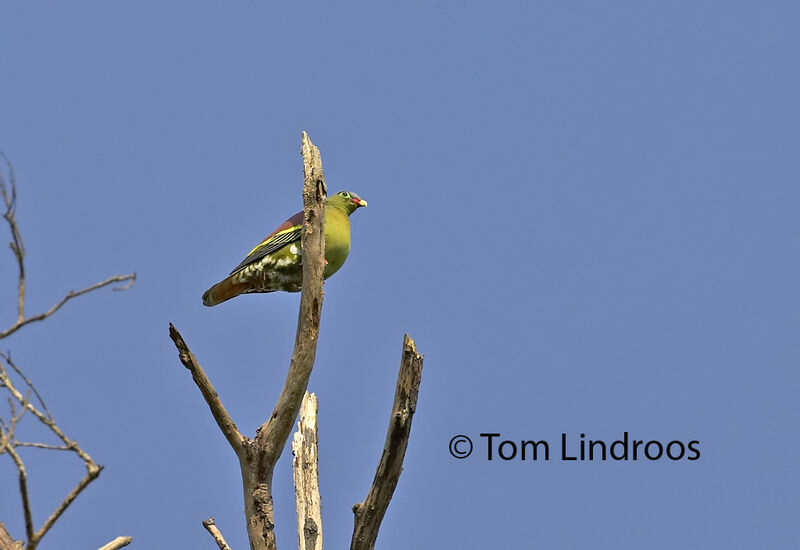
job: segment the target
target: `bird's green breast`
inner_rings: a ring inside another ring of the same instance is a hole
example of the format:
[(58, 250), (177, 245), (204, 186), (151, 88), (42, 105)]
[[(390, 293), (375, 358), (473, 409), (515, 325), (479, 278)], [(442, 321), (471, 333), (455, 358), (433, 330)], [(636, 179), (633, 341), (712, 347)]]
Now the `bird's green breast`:
[(324, 278), (328, 278), (341, 268), (347, 258), (350, 248), (350, 227), (349, 218), (346, 212), (338, 208), (332, 208), (328, 207), (325, 212), (325, 222), (324, 226), (325, 242), (325, 257), (327, 261), (324, 271)]

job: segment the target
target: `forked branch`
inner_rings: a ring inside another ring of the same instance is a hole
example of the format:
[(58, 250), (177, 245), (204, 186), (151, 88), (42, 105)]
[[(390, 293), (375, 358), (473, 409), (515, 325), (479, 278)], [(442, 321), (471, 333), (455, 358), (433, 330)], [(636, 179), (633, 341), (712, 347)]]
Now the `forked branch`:
[[(272, 477), (275, 465), (286, 443), (294, 420), (303, 406), (297, 432), (292, 446), (295, 457), (293, 462), (297, 501), (299, 542), (301, 550), (322, 550), (321, 513), (317, 467), (316, 398), (306, 390), (315, 359), (322, 303), (322, 286), (324, 262), (324, 204), (327, 192), (319, 152), (304, 132), (302, 146), (304, 162), (304, 216), (302, 238), (303, 262), (303, 282), (295, 344), (286, 381), (271, 415), (258, 429), (253, 440), (241, 435), (226, 411), (219, 397), (191, 351), (175, 327), (170, 324), (170, 335), (178, 350), (181, 362), (187, 367), (210, 408), (219, 427), (239, 458), (243, 481), (246, 519), (251, 550), (272, 550), (276, 549), (272, 489)], [(372, 550), (383, 518), (400, 476), (418, 396), (423, 360), (411, 338), (405, 334), (401, 366), (385, 446), (371, 487), (365, 501), (354, 506), (355, 524), (351, 550)], [(228, 548), (212, 519), (202, 522), (222, 550)]]
[(70, 300), (82, 295), (116, 283), (126, 283), (112, 289), (117, 291), (129, 289), (135, 281), (136, 275), (135, 273), (124, 275), (114, 275), (104, 280), (84, 288), (77, 291), (70, 291), (50, 308), (46, 311), (30, 317), (24, 317), (24, 271), (21, 269), (19, 282), (20, 310), (21, 315), (14, 324), (0, 333), (0, 340), (9, 336), (24, 326), (31, 323), (41, 321), (51, 316)]
[(288, 374), (281, 393), (270, 417), (261, 426), (252, 440), (241, 435), (226, 412), (216, 392), (176, 328), (170, 324), (170, 335), (178, 350), (181, 361), (191, 372), (194, 380), (210, 407), (219, 427), (239, 458), (243, 481), (246, 519), (251, 550), (276, 549), (272, 492), (272, 476), (275, 465), (286, 443), (306, 389), (315, 359), (323, 297), (322, 286), (324, 263), (324, 244), (323, 221), (327, 189), (324, 179), (320, 154), (304, 131), (301, 150), (304, 160), (304, 181), (303, 192), (304, 214), (301, 242), (303, 253), (303, 280), (297, 332)]
[[(8, 454), (17, 470), (27, 542), (23, 544), (27, 550), (34, 550), (44, 536), (78, 496), (100, 473), (102, 469), (75, 441), (66, 436), (56, 423), (41, 396), (31, 381), (13, 361), (8, 354), (0, 353), (0, 388), (4, 388), (10, 393), (9, 402), (11, 414), (7, 422), (0, 417), (0, 455)], [(21, 455), (17, 450), (22, 447), (74, 452), (85, 464), (87, 471), (38, 529), (35, 528), (28, 484), (28, 473)], [(71, 299), (115, 283), (128, 283), (114, 290), (123, 290), (131, 287), (135, 279), (135, 274), (113, 276), (77, 291), (71, 291), (45, 312), (29, 317), (25, 316), (26, 283), (25, 248), (16, 216), (17, 190), (13, 167), (1, 151), (0, 155), (5, 161), (9, 175), (7, 182), (0, 169), (0, 196), (4, 210), (2, 215), (8, 225), (11, 235), (10, 247), (18, 268), (17, 289), (17, 318), (10, 327), (0, 332), (0, 339), (6, 338), (28, 324), (44, 320), (52, 315)], [(61, 445), (22, 441), (17, 438), (16, 426), (24, 413), (30, 413), (62, 441)], [(4, 526), (0, 523), (0, 550), (5, 550), (19, 546), (10, 536)], [(38, 406), (31, 401), (32, 394), (38, 401)], [(15, 375), (6, 369), (6, 364), (12, 368)]]
[[(102, 469), (76, 442), (68, 437), (58, 426), (30, 381), (8, 355), (0, 353), (0, 374), (0, 387), (4, 387), (10, 393), (11, 415), (10, 423), (3, 423), (6, 427), (0, 427), (0, 442), (4, 443), (0, 449), (0, 454), (8, 453), (17, 468), (27, 541), (26, 549), (33, 550), (44, 536), (78, 496), (92, 481), (98, 477)], [(80, 457), (87, 469), (86, 473), (49, 516), (38, 530), (34, 527), (33, 515), (28, 486), (28, 474), (24, 463), (16, 448), (32, 446), (72, 451)], [(62, 446), (37, 445), (17, 441), (14, 428), (22, 413), (27, 411), (34, 416), (63, 442)], [(28, 389), (24, 394), (15, 384), (5, 366), (4, 362), (11, 366), (28, 385)], [(30, 399), (32, 391), (36, 394), (43, 410), (35, 406)], [(20, 413), (16, 413), (16, 405), (20, 406)]]
[(303, 281), (295, 343), (286, 380), (272, 413), (267, 421), (261, 425), (250, 448), (249, 460), (241, 462), (245, 492), (245, 508), (251, 545), (256, 541), (254, 548), (275, 549), (274, 516), (272, 493), (272, 476), (275, 465), (287, 441), (305, 393), (315, 360), (323, 297), (322, 291), (324, 260), (324, 230), (323, 226), (325, 203), (327, 192), (319, 149), (312, 144), (304, 131), (301, 149), (304, 161), (304, 185), (303, 189), (304, 219), (301, 239), (303, 254)]
[(13, 167), (4, 153), (0, 152), (0, 156), (5, 160), (9, 173), (8, 183), (0, 170), (0, 192), (5, 208), (3, 216), (9, 227), (12, 239), (9, 245), (11, 249), (18, 267), (18, 277), (17, 318), (11, 326), (0, 332), (0, 339), (6, 338), (27, 324), (44, 320), (52, 315), (70, 300), (82, 295), (116, 283), (127, 283), (113, 289), (115, 290), (126, 290), (132, 286), (136, 277), (135, 273), (124, 275), (116, 275), (77, 291), (70, 291), (50, 308), (44, 312), (29, 317), (25, 316), (26, 275), (25, 266), (25, 248), (16, 216), (17, 194), (16, 182)]

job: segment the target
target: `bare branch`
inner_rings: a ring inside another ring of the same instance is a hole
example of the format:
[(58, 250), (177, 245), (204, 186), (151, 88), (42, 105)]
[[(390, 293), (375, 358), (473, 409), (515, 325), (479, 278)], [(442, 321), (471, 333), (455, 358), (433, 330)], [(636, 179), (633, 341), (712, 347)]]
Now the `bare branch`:
[(136, 277), (135, 272), (127, 275), (117, 275), (110, 277), (105, 280), (77, 291), (70, 291), (59, 301), (46, 311), (37, 315), (26, 318), (18, 318), (17, 322), (3, 332), (0, 332), (0, 340), (12, 334), (27, 324), (44, 320), (52, 315), (71, 299), (115, 283), (121, 283), (126, 282), (127, 284), (114, 288), (114, 290), (126, 290), (131, 287), (134, 282)]
[(294, 485), (295, 485), (299, 550), (321, 550), (323, 546), (321, 507), (318, 472), (318, 443), (317, 420), (318, 402), (315, 394), (306, 392), (302, 402), (297, 428), (292, 441)]
[(265, 461), (273, 467), (284, 447), (301, 404), (314, 363), (323, 296), (322, 287), (324, 264), (324, 208), (327, 189), (324, 179), (319, 149), (311, 143), (304, 131), (302, 145), (304, 161), (304, 227), (302, 235), (303, 265), (303, 282), (299, 316), (295, 344), (286, 381), (271, 416), (259, 429), (255, 442), (265, 450)]
[[(85, 451), (78, 446), (77, 442), (68, 438), (58, 426), (50, 414), (46, 415), (30, 402), (29, 395), (23, 395), (20, 390), (16, 388), (2, 362), (0, 362), (0, 386), (6, 387), (10, 394), (21, 406), (21, 413), (17, 416), (12, 405), (12, 417), (10, 433), (13, 439), (13, 427), (16, 422), (14, 417), (21, 417), (22, 411), (28, 411), (64, 442), (64, 448), (75, 452), (84, 462), (87, 468), (87, 473), (68, 494), (38, 530), (34, 531), (33, 521), (27, 488), (27, 473), (23, 462), (19, 455), (14, 448), (16, 443), (4, 434), (3, 440), (5, 444), (4, 450), (13, 458), (19, 472), (19, 482), (23, 505), (26, 526), (27, 548), (33, 550), (42, 538), (89, 483), (98, 477), (102, 470)], [(14, 370), (32, 387), (30, 382), (17, 366), (12, 363), (6, 354), (0, 353), (0, 357), (13, 366)]]
[(0, 170), (0, 192), (5, 208), (3, 215), (9, 226), (12, 238), (10, 246), (18, 266), (18, 307), (17, 318), (14, 324), (0, 333), (0, 339), (9, 336), (27, 324), (45, 319), (53, 314), (71, 299), (114, 283), (129, 283), (113, 290), (125, 290), (131, 287), (136, 277), (135, 273), (124, 275), (117, 275), (77, 291), (71, 291), (47, 311), (26, 319), (24, 311), (25, 307), (25, 249), (18, 223), (15, 217), (17, 197), (16, 181), (12, 165), (4, 153), (0, 152), (0, 156), (4, 159), (9, 171), (9, 178), (7, 184)]
[[(0, 454), (8, 453), (17, 467), (24, 514), (27, 540), (26, 550), (34, 550), (44, 536), (78, 496), (103, 470), (74, 440), (67, 437), (57, 425), (44, 400), (32, 382), (12, 360), (9, 355), (0, 352), (0, 357), (11, 366), (17, 377), (21, 378), (27, 388), (18, 389), (5, 367), (0, 360), (0, 387), (6, 388), (10, 394), (11, 417), (8, 423), (0, 419)], [(34, 530), (34, 526), (29, 498), (25, 465), (15, 448), (25, 447), (74, 452), (85, 464), (87, 472), (49, 516), (38, 530)], [(70, 291), (47, 311), (31, 317), (25, 316), (26, 275), (25, 264), (25, 249), (16, 215), (17, 191), (13, 167), (4, 154), (0, 152), (8, 168), (9, 178), (7, 183), (0, 170), (0, 193), (5, 209), (2, 215), (9, 227), (12, 239), (10, 245), (18, 267), (18, 298), (16, 322), (0, 333), (0, 339), (6, 338), (28, 324), (44, 320), (52, 315), (72, 299), (115, 283), (124, 283), (113, 290), (124, 290), (130, 288), (135, 280), (136, 274), (116, 275), (77, 291)], [(62, 441), (63, 445), (18, 441), (15, 434), (16, 425), (26, 412), (30, 412)], [(130, 542), (130, 537), (126, 542), (120, 537), (105, 547), (118, 548)], [(7, 533), (3, 527), (0, 531), (0, 550), (9, 548), (2, 536)], [(39, 408), (31, 402), (31, 393), (37, 397)], [(17, 403), (20, 408), (17, 414)]]
[(53, 419), (43, 399), (32, 382), (11, 359), (10, 353), (5, 353), (0, 352), (0, 357), (4, 358), (6, 361), (12, 368), (23, 380), (28, 387), (34, 394), (37, 398), (43, 410), (48, 418)]
[(12, 430), (8, 427), (4, 421), (0, 417), (0, 455), (4, 454), (6, 445), (12, 440), (13, 436)]
[(0, 550), (23, 550), (24, 546), (24, 541), (19, 541), (15, 540), (7, 530), (5, 526), (0, 521)]
[(216, 526), (214, 518), (210, 517), (209, 519), (202, 522), (203, 525), (206, 529), (211, 535), (214, 539), (220, 550), (231, 550), (230, 546), (228, 545), (219, 529)]
[[(88, 469), (99, 468), (90, 456), (78, 446), (77, 442), (67, 437), (64, 433), (57, 425), (52, 417), (47, 416), (26, 399), (20, 391), (14, 386), (7, 373), (0, 362), (0, 385), (4, 385), (12, 395), (23, 407), (29, 411), (63, 441), (64, 444), (75, 452), (87, 465)], [(8, 356), (0, 352), (0, 356), (9, 362)]]
[(34, 531), (32, 514), (27, 486), (27, 472), (24, 464), (19, 455), (12, 446), (6, 443), (6, 450), (12, 458), (18, 470), (19, 486), (22, 500), (25, 523), (26, 535), (30, 542), (34, 536)]
[(111, 541), (105, 545), (99, 548), (98, 550), (117, 550), (128, 545), (132, 542), (132, 537), (128, 536), (120, 536)]
[(0, 191), (6, 210), (3, 215), (9, 226), (12, 237), (12, 241), (10, 247), (14, 255), (18, 265), (18, 308), (17, 323), (20, 323), (24, 318), (25, 280), (25, 273), (24, 264), (25, 250), (18, 224), (16, 220), (15, 213), (17, 196), (15, 176), (12, 165), (4, 153), (0, 152), (0, 156), (2, 156), (5, 161), (9, 171), (9, 180), (10, 192), (0, 170)]
[(179, 352), (179, 358), (182, 363), (190, 372), (194, 381), (207, 403), (220, 429), (237, 455), (241, 457), (244, 451), (244, 438), (229, 415), (217, 393), (201, 366), (177, 329), (170, 322), (169, 329), (170, 336)]
[(77, 497), (93, 480), (97, 478), (102, 470), (102, 466), (93, 464), (88, 466), (87, 473), (69, 493), (35, 534), (33, 538), (29, 539), (29, 547), (34, 540), (37, 544), (57, 520), (66, 510), (69, 506)]
[(272, 477), (275, 464), (284, 448), (299, 410), (315, 360), (323, 297), (322, 290), (324, 262), (324, 240), (323, 223), (327, 188), (325, 183), (319, 149), (313, 145), (307, 134), (303, 132), (301, 149), (304, 160), (304, 185), (303, 189), (304, 217), (301, 244), (303, 252), (303, 278), (297, 332), (288, 374), (281, 393), (270, 417), (258, 430), (255, 438), (247, 447), (247, 454), (239, 461), (242, 471), (245, 500), (245, 511), (251, 548), (274, 550), (276, 546), (274, 531), (274, 512), (272, 494)]
[(45, 449), (50, 450), (69, 451), (74, 450), (67, 446), (63, 446), (51, 445), (42, 443), (34, 442), (22, 442), (14, 440), (12, 445), (15, 447), (27, 447)]
[[(10, 443), (14, 447), (18, 446), (16, 443), (15, 431), (17, 425), (24, 415), (27, 409), (23, 406), (18, 412), (13, 398), (9, 396), (8, 401), (11, 416), (8, 424), (0, 417), (0, 455), (5, 452), (5, 446)], [(0, 378), (0, 387), (5, 387), (2, 376)], [(7, 374), (1, 362), (0, 368), (3, 374)], [(29, 401), (29, 392), (24, 397), (25, 401)]]
[(423, 356), (417, 352), (414, 341), (406, 334), (404, 338), (402, 359), (398, 377), (393, 407), (384, 448), (372, 485), (365, 500), (354, 505), (354, 530), (351, 542), (351, 550), (373, 550), (381, 523), (402, 471), (402, 465), (409, 438), (412, 421), (416, 406), (423, 364)]

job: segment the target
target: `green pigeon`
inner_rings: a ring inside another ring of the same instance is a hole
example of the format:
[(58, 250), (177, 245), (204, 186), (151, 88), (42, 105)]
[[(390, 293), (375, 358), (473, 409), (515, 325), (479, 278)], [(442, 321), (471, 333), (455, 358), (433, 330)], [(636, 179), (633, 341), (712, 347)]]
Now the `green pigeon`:
[[(301, 260), (302, 256), (301, 235), (303, 216), (302, 210), (284, 222), (251, 251), (239, 265), (225, 279), (208, 289), (202, 296), (204, 306), (214, 306), (244, 293), (264, 293), (278, 291), (297, 292), (301, 290), (303, 274)], [(340, 269), (349, 254), (350, 246), (350, 228), (349, 217), (358, 207), (367, 207), (367, 202), (354, 193), (342, 191), (326, 199), (324, 227), (325, 253), (324, 279), (328, 278)]]

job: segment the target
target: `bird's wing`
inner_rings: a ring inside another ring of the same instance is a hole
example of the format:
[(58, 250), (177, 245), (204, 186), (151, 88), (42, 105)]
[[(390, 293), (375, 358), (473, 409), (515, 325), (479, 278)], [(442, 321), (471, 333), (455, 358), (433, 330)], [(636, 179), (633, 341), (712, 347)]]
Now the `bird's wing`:
[(293, 242), (300, 241), (302, 228), (303, 212), (299, 212), (283, 223), (254, 248), (250, 252), (245, 258), (231, 273), (232, 274), (240, 271), (248, 265), (276, 251), (284, 246)]

